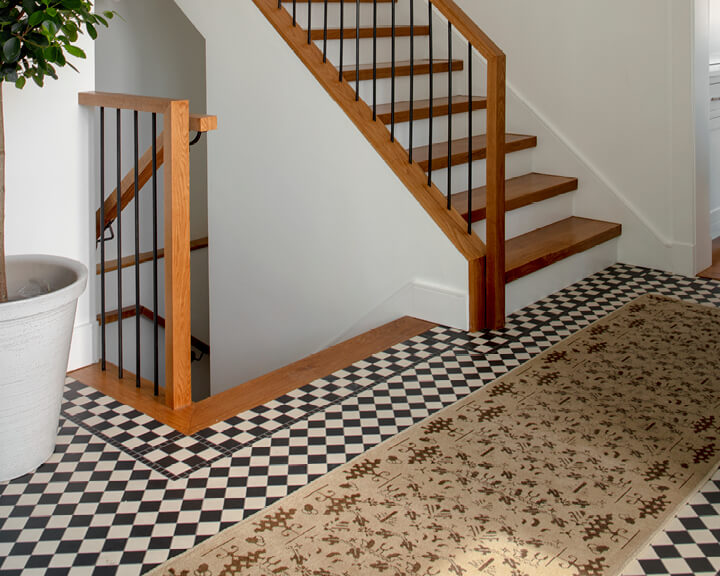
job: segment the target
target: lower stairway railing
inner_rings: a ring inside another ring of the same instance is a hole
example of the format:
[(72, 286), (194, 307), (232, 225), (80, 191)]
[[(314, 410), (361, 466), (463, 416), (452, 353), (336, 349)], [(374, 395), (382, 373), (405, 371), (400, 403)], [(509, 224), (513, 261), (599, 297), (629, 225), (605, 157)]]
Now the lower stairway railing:
[[(189, 148), (204, 132), (216, 129), (218, 120), (213, 116), (197, 116), (189, 115), (189, 101), (109, 93), (89, 92), (79, 94), (79, 104), (99, 108), (99, 206), (96, 219), (96, 238), (99, 250), (101, 357), (102, 370), (108, 366), (107, 327), (114, 319), (117, 323), (117, 375), (120, 380), (126, 375), (123, 360), (123, 318), (135, 316), (135, 385), (141, 387), (143, 362), (140, 321), (144, 318), (153, 322), (152, 379), (154, 396), (160, 396), (160, 362), (159, 329), (165, 327), (165, 367), (164, 396), (167, 407), (176, 410), (192, 404), (191, 362), (193, 357), (190, 312), (190, 251), (207, 245), (206, 239), (190, 242), (190, 185)], [(116, 186), (111, 194), (106, 195), (106, 109), (114, 110), (116, 158), (114, 169)], [(151, 186), (152, 216), (152, 251), (140, 252), (141, 225), (140, 192), (148, 182)], [(134, 256), (123, 257), (123, 211), (134, 199)], [(133, 168), (124, 176), (122, 167), (123, 141), (123, 118), (128, 112), (132, 115), (132, 132)], [(141, 266), (144, 261), (152, 263), (152, 308), (141, 304)], [(134, 304), (123, 307), (123, 270), (127, 267), (134, 267)], [(141, 115), (150, 117), (151, 145), (140, 157)], [(106, 275), (112, 271), (116, 274), (117, 305), (109, 308), (107, 300), (108, 285)], [(160, 280), (158, 267), (160, 259), (164, 259), (164, 319), (160, 315)], [(116, 259), (108, 261), (105, 244), (112, 240), (115, 244)], [(164, 169), (162, 205), (159, 195), (159, 170)], [(160, 216), (164, 222), (163, 243), (161, 247), (159, 226)], [(196, 348), (205, 353), (209, 352), (208, 346), (198, 340)], [(198, 133), (191, 144), (190, 137), (191, 129)], [(157, 132), (161, 121), (162, 133)]]

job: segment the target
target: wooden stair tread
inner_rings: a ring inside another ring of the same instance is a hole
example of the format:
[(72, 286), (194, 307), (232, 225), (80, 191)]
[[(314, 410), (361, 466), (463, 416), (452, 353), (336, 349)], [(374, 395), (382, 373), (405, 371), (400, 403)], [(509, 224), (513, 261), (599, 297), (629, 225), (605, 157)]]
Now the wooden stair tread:
[[(507, 133), (505, 140), (505, 152), (509, 153), (537, 146), (537, 136)], [(461, 139), (453, 140), (451, 162), (452, 166), (468, 163), (468, 138)], [(448, 167), (448, 146), (447, 142), (433, 144), (432, 151), (433, 158), (432, 165), (434, 171)], [(487, 151), (487, 136), (483, 134), (472, 137), (472, 161), (485, 159)], [(429, 159), (430, 147), (426, 145), (413, 148), (413, 158), (426, 172), (429, 168)]]
[[(388, 38), (392, 37), (392, 26), (378, 26), (377, 33), (377, 38)], [(396, 37), (407, 37), (411, 36), (411, 26), (396, 26), (395, 31)], [(430, 30), (428, 25), (423, 26), (414, 26), (414, 37), (428, 36)], [(333, 28), (327, 30), (327, 36), (328, 40), (340, 40), (342, 31), (338, 28)], [(356, 28), (353, 26), (344, 28), (344, 40), (356, 39)], [(364, 27), (360, 29), (360, 39), (369, 39), (373, 38), (373, 27)], [(324, 29), (313, 29), (311, 35), (312, 39), (316, 41), (320, 41), (324, 40)]]
[[(431, 62), (427, 59), (414, 60), (414, 75), (424, 75), (429, 74), (431, 67)], [(377, 79), (390, 78), (392, 74), (392, 62), (377, 63)], [(411, 69), (411, 61), (397, 61), (395, 71), (397, 77), (405, 77), (410, 75)], [(432, 69), (434, 73), (444, 73), (450, 71), (450, 63), (446, 60), (434, 60), (432, 63)], [(373, 66), (371, 62), (370, 64), (361, 64), (359, 68), (359, 73), (360, 80), (371, 80), (373, 77)], [(356, 80), (356, 70), (354, 65), (350, 66), (346, 64), (346, 68), (343, 73), (343, 78), (350, 83)], [(452, 71), (463, 71), (464, 62), (461, 60), (452, 60)]]
[[(208, 238), (206, 237), (190, 241), (190, 252), (209, 247), (209, 243)], [(131, 255), (122, 258), (122, 268), (130, 267), (135, 265), (135, 256)], [(139, 263), (151, 262), (153, 258), (153, 251), (140, 253), (139, 258)], [(105, 264), (105, 272), (107, 273), (117, 270), (117, 259), (112, 260), (107, 260)], [(158, 251), (158, 259), (164, 258), (164, 248), (160, 248)], [(101, 274), (101, 265), (99, 262), (96, 266), (96, 274)]]
[[(395, 123), (409, 122), (410, 118), (410, 101), (401, 101), (395, 103)], [(429, 118), (430, 114), (430, 103), (429, 99), (415, 101), (413, 115), (413, 120), (420, 120)], [(450, 112), (449, 98), (444, 97), (442, 98), (434, 98), (432, 108), (434, 117), (447, 116)], [(452, 113), (456, 114), (468, 112), (469, 106), (469, 97), (459, 95), (452, 98)], [(379, 120), (385, 124), (390, 124), (392, 121), (392, 104), (386, 104), (378, 105), (377, 110)], [(478, 96), (472, 98), (472, 110), (487, 109), (487, 98)]]
[(623, 227), (619, 224), (574, 216), (506, 241), (506, 282), (511, 282), (570, 256), (584, 251), (620, 235)]
[[(514, 210), (530, 204), (551, 198), (555, 196), (577, 190), (578, 186), (577, 178), (559, 176), (536, 173), (531, 173), (506, 180), (505, 189), (506, 200), (505, 205), (506, 211)], [(486, 217), (486, 186), (472, 189), (472, 222), (483, 221)], [(452, 205), (463, 217), (467, 218), (468, 193), (466, 191), (452, 195)]]

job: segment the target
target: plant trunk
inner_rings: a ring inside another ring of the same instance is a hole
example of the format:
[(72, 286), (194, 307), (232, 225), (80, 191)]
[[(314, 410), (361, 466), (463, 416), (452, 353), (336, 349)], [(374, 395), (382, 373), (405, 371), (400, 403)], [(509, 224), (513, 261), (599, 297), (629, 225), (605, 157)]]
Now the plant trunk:
[(4, 242), (5, 238), (5, 143), (4, 120), (2, 81), (0, 81), (0, 303), (8, 301), (7, 281), (5, 257), (5, 246)]

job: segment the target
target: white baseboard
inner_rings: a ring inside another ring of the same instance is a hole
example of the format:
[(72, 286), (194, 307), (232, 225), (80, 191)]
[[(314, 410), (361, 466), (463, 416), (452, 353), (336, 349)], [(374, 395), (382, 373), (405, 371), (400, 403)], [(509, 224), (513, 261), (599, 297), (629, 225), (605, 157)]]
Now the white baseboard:
[(93, 364), (96, 360), (95, 354), (94, 327), (92, 323), (86, 323), (74, 326), (68, 365), (68, 371), (75, 370)]
[(410, 285), (411, 299), (411, 310), (407, 315), (441, 325), (467, 330), (469, 321), (468, 316), (468, 308), (469, 302), (467, 293), (448, 289), (419, 282), (414, 282)]
[(428, 284), (421, 281), (413, 281), (402, 287), (331, 341), (319, 349), (323, 349), (346, 340), (404, 316), (409, 316), (437, 324), (448, 326), (464, 330), (468, 328), (468, 297), (467, 293)]
[(710, 215), (711, 237), (714, 239), (720, 237), (720, 206), (711, 211)]

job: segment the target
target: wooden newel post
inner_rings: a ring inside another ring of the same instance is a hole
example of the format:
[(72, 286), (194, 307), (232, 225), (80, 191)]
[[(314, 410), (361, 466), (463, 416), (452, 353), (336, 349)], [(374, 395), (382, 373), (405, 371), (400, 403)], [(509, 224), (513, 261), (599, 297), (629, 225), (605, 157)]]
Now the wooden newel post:
[(191, 379), (190, 225), (189, 168), (189, 101), (170, 101), (164, 113), (164, 139), (165, 161), (164, 186), (165, 290), (165, 301), (166, 323), (165, 331), (166, 375), (166, 404), (173, 409), (179, 409), (192, 403)]
[(504, 326), (505, 315), (505, 133), (506, 63), (505, 54), (488, 59), (487, 162), (487, 233), (486, 284), (487, 288), (486, 299), (486, 320), (488, 328), (496, 329)]

